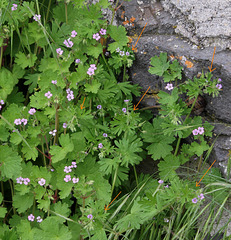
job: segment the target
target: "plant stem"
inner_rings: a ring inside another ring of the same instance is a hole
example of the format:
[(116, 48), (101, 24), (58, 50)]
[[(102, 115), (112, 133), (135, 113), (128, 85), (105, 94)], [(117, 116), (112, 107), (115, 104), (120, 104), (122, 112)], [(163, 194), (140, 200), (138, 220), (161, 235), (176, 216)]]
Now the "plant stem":
[(51, 0), (49, 0), (49, 2), (46, 16), (44, 25), (45, 25), (48, 19), (49, 13), (50, 12)]
[(66, 24), (68, 24), (68, 20), (67, 11), (67, 3), (65, 1), (64, 5), (65, 3), (65, 12)]
[(135, 166), (136, 165), (133, 165), (134, 173), (136, 181), (137, 187), (138, 187), (139, 182), (138, 181), (137, 172)]
[[(1, 180), (1, 191), (3, 199), (4, 200), (4, 189), (3, 182)], [(4, 201), (3, 201), (2, 205), (3, 203), (3, 208), (4, 206)]]
[(3, 52), (3, 47), (1, 47), (0, 50), (0, 70), (2, 66), (2, 62)]
[(54, 144), (58, 143), (58, 134), (59, 122), (59, 118), (58, 111), (59, 107), (58, 103), (56, 107), (55, 120), (55, 128), (57, 132), (55, 133), (54, 142), (53, 144), (56, 145)]
[(123, 82), (125, 82), (126, 70), (126, 63), (124, 63), (124, 67), (123, 76)]
[(111, 197), (112, 197), (115, 185), (115, 183), (117, 176), (119, 165), (118, 163), (116, 170), (115, 171), (115, 172), (113, 180), (112, 188), (111, 193)]
[(113, 12), (112, 19), (110, 25), (112, 25), (114, 18), (116, 9), (118, 5), (119, 1), (120, 0), (117, 0), (116, 5)]
[(45, 153), (45, 149), (44, 148), (42, 136), (41, 135), (42, 147), (42, 151), (44, 154), (43, 155), (43, 159), (44, 165), (46, 168), (46, 162)]
[[(9, 181), (11, 191), (12, 199), (12, 203), (13, 203), (14, 189), (11, 181), (9, 178), (8, 182)], [(14, 214), (16, 214), (16, 211), (14, 207), (12, 205)]]
[[(183, 124), (186, 122), (190, 115), (193, 109), (198, 97), (198, 94), (195, 98), (195, 99), (192, 105), (189, 113), (186, 117)], [(181, 139), (179, 136), (177, 143), (174, 155), (175, 157), (177, 155), (180, 143)]]

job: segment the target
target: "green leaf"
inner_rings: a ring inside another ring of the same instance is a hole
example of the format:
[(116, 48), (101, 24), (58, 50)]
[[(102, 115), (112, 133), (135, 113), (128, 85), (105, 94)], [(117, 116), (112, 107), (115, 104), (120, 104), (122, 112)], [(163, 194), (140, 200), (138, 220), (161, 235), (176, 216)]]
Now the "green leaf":
[[(56, 203), (52, 209), (54, 212), (63, 216), (67, 218), (68, 218), (71, 212), (67, 203), (61, 203), (60, 201)], [(60, 221), (58, 222), (62, 223), (66, 221), (66, 219), (61, 217), (62, 216), (58, 216)], [(55, 214), (53, 215), (57, 216)]]
[(32, 229), (31, 226), (30, 222), (27, 220), (22, 220), (19, 225), (16, 226), (17, 230), (17, 233), (20, 235), (21, 239), (26, 240), (34, 240), (34, 230), (35, 228)]
[(10, 134), (6, 128), (2, 125), (0, 125), (0, 140), (3, 141), (7, 141), (8, 138)]
[(9, 146), (5, 145), (4, 146), (0, 146), (0, 166), (1, 176), (3, 177), (15, 179), (16, 178), (20, 175), (21, 171), (21, 163), (22, 159), (21, 158), (17, 153), (18, 152), (13, 152), (13, 151)]
[(167, 61), (167, 53), (160, 53), (160, 57), (156, 56), (155, 56), (151, 58), (151, 62), (150, 62), (153, 67), (150, 67), (149, 72), (149, 73), (154, 74), (159, 76), (163, 76), (164, 72), (169, 68), (169, 61)]
[(34, 66), (36, 59), (37, 61), (37, 57), (36, 55), (31, 53), (32, 54), (25, 55), (24, 53), (20, 52), (16, 54), (16, 58), (15, 61), (20, 67), (21, 65), (21, 68), (25, 69), (26, 67), (30, 67)]
[(109, 25), (107, 31), (107, 32), (111, 37), (111, 38), (115, 40), (116, 41), (110, 44), (109, 45), (108, 50), (112, 52), (113, 52), (119, 47), (120, 49), (127, 45), (128, 41), (129, 41), (127, 36), (125, 35), (127, 34), (126, 31), (125, 27), (121, 26), (121, 25), (117, 27), (118, 26), (113, 25)]
[(102, 84), (95, 81), (93, 81), (92, 84), (90, 84), (86, 83), (85, 86), (85, 91), (87, 92), (91, 92), (96, 94), (98, 91), (101, 85)]
[(35, 161), (38, 156), (38, 152), (39, 151), (34, 148), (38, 146), (40, 142), (38, 138), (27, 138), (26, 140), (28, 144), (28, 146), (24, 141), (22, 144), (22, 151), (24, 154), (25, 159), (27, 160), (31, 160), (31, 159)]
[(196, 154), (197, 156), (201, 156), (204, 152), (205, 151), (209, 149), (209, 145), (206, 143), (207, 142), (203, 140), (199, 143), (195, 142), (195, 141), (190, 145), (189, 150), (192, 153)]
[(183, 68), (183, 66), (182, 68), (177, 60), (174, 60), (172, 64), (170, 64), (170, 71), (168, 72), (166, 71), (163, 75), (164, 82), (166, 82), (173, 81), (177, 79), (181, 79), (182, 77), (181, 72)]
[(72, 152), (74, 148), (74, 145), (69, 136), (69, 134), (63, 135), (65, 134), (61, 134), (60, 138), (59, 136), (59, 141), (61, 145), (61, 147), (57, 146), (51, 146), (50, 154), (54, 156), (52, 156), (52, 162), (55, 163), (56, 163), (62, 160), (66, 157), (67, 153)]
[(23, 196), (18, 194), (15, 194), (13, 198), (13, 206), (17, 209), (18, 213), (22, 213), (26, 211), (28, 209), (33, 205), (34, 197), (33, 193), (29, 192), (31, 193), (27, 193), (24, 195)]

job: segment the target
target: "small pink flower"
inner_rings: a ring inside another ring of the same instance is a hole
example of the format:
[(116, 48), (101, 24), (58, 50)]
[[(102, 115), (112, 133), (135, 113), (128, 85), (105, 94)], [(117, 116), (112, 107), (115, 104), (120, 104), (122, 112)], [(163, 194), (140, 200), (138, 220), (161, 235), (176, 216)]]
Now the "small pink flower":
[(76, 64), (80, 63), (80, 59), (76, 59), (75, 62)]
[(99, 33), (95, 33), (97, 34), (93, 34), (93, 39), (97, 40), (97, 42), (100, 38), (100, 37)]
[(35, 108), (31, 108), (28, 112), (31, 116), (32, 115), (36, 113), (36, 112)]
[(39, 185), (41, 186), (45, 185), (46, 181), (44, 178), (41, 178), (39, 182), (38, 180)]
[(103, 148), (103, 144), (101, 143), (99, 143), (98, 146), (98, 148)]
[(222, 88), (222, 84), (218, 84), (217, 83), (216, 88), (221, 89)]
[(57, 80), (52, 80), (52, 82), (51, 80), (52, 84), (56, 85), (57, 84)]
[(25, 126), (27, 123), (27, 119), (22, 118), (21, 121)]
[(71, 168), (72, 167), (73, 168), (77, 168), (76, 162), (72, 162)]
[(34, 221), (34, 217), (35, 218), (33, 214), (30, 214), (28, 217), (29, 222), (30, 221)]
[(48, 99), (52, 97), (52, 95), (50, 91), (49, 90), (46, 94), (45, 92), (45, 97), (49, 98)]
[(105, 133), (103, 133), (103, 136), (105, 137), (109, 136)]
[(35, 14), (33, 18), (36, 22), (37, 21), (41, 19), (41, 15), (39, 15)]
[(91, 68), (89, 68), (87, 72), (87, 73), (89, 76), (94, 75), (94, 70)]
[(79, 182), (79, 178), (74, 178), (72, 179), (73, 183), (78, 183)]
[(56, 51), (58, 55), (62, 55), (63, 54), (63, 50), (60, 49), (62, 48), (58, 48), (57, 50), (56, 48)]
[(198, 129), (195, 129), (192, 131), (193, 135), (198, 135)]
[(128, 52), (126, 52), (126, 56), (129, 56), (131, 54)]
[(198, 199), (197, 201), (197, 198), (193, 198), (192, 201), (193, 203), (197, 203)]
[(98, 104), (97, 109), (101, 109), (102, 107), (103, 106), (99, 105)]
[(63, 43), (67, 46), (65, 47), (71, 48), (73, 45), (73, 43), (70, 39), (70, 37), (68, 40), (64, 40), (64, 42)]
[(39, 215), (36, 219), (38, 223), (39, 221), (39, 223), (43, 221), (43, 220)]
[(173, 88), (173, 84), (169, 83), (168, 83), (166, 87), (164, 88), (168, 90), (172, 90)]
[(125, 114), (127, 110), (126, 109), (126, 108), (123, 108), (122, 110)]
[(74, 29), (71, 33), (71, 37), (73, 37), (73, 38), (77, 36), (77, 33)]
[(20, 176), (20, 177), (16, 179), (17, 183), (22, 184), (24, 179)]
[(0, 100), (0, 104), (3, 105), (4, 105), (4, 100)]
[(163, 184), (164, 181), (163, 180), (159, 180), (158, 182), (159, 184)]
[(65, 123), (63, 123), (63, 128), (67, 128), (67, 124)]
[(24, 178), (23, 180), (25, 185), (28, 185), (30, 181), (30, 179), (28, 178)]
[(49, 134), (55, 136), (57, 131), (56, 129), (54, 130), (49, 132)]
[(65, 182), (67, 182), (71, 181), (71, 176), (70, 175), (66, 175), (64, 179)]
[(100, 33), (102, 35), (106, 35), (106, 29), (101, 28)]
[(198, 127), (198, 134), (203, 134), (204, 132), (204, 128), (202, 127)]
[(11, 8), (12, 12), (13, 11), (17, 10), (17, 4), (12, 4), (13, 6)]
[(72, 170), (70, 166), (65, 166), (64, 168), (64, 172), (68, 173), (73, 171)]
[(91, 64), (90, 67), (91, 69), (96, 70), (97, 68), (95, 64)]
[(122, 56), (126, 55), (125, 54), (124, 51), (120, 51), (119, 55)]
[(21, 119), (15, 119), (14, 123), (17, 125), (20, 125), (21, 123)]
[(87, 217), (87, 218), (92, 219), (93, 217), (92, 213), (91, 215), (90, 213)]
[(205, 198), (203, 193), (202, 192), (199, 196), (198, 194), (198, 198), (202, 200), (203, 199)]

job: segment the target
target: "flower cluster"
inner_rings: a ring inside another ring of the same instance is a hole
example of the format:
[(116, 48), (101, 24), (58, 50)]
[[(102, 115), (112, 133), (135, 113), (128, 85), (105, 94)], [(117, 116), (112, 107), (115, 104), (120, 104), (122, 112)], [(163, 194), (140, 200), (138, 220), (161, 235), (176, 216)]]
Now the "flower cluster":
[(193, 135), (198, 135), (198, 134), (202, 135), (204, 132), (204, 128), (202, 127), (198, 127), (198, 129), (195, 129), (192, 131)]
[(39, 15), (35, 14), (33, 18), (36, 22), (37, 21), (41, 19), (41, 15)]
[[(204, 196), (202, 192), (199, 196), (198, 194), (198, 198), (201, 200), (204, 199)], [(197, 203), (198, 199), (197, 198), (193, 198), (192, 201), (193, 203)]]
[(67, 90), (66, 88), (67, 96), (68, 101), (70, 101), (75, 98), (74, 97), (73, 91), (72, 91), (68, 88)]
[(2, 100), (0, 100), (0, 111), (2, 109), (2, 105), (4, 105), (4, 101)]
[(173, 84), (169, 83), (168, 83), (166, 87), (164, 88), (168, 90), (172, 90), (173, 88)]
[(87, 73), (89, 76), (93, 75), (95, 70), (97, 69), (95, 65), (96, 64), (91, 64), (87, 72)]
[[(35, 218), (36, 217), (32, 214), (31, 213), (28, 217), (28, 220), (33, 222)], [(39, 221), (39, 223), (43, 221), (43, 220), (39, 215), (36, 219), (38, 223)]]
[(28, 112), (30, 115), (34, 115), (36, 112), (35, 108), (31, 108)]
[(41, 186), (45, 185), (46, 181), (44, 178), (41, 178), (38, 182), (40, 186)]
[(64, 179), (65, 182), (70, 182), (72, 179), (73, 184), (74, 183), (78, 183), (79, 182), (79, 178), (75, 178), (74, 176), (71, 180), (71, 176), (70, 175), (66, 175)]
[(17, 183), (22, 184), (24, 183), (24, 185), (28, 185), (30, 181), (30, 179), (28, 178), (22, 178), (21, 176), (16, 179)]
[(55, 136), (57, 131), (56, 129), (54, 130), (49, 132), (49, 134)]
[(20, 119), (15, 119), (14, 122), (16, 125), (21, 125), (23, 123), (25, 125), (26, 125), (28, 120), (23, 118), (22, 119), (18, 118)]
[(222, 81), (220, 77), (218, 80), (218, 82), (220, 83), (216, 84), (216, 88), (221, 89), (222, 88), (222, 84), (220, 82)]
[(76, 162), (72, 162), (72, 165), (70, 166), (65, 166), (64, 168), (64, 172), (68, 173), (71, 172), (72, 172), (72, 168), (76, 168), (77, 167)]
[(65, 47), (71, 48), (73, 45), (73, 43), (70, 39), (69, 37), (66, 41), (65, 39), (63, 43), (67, 46)]
[(48, 99), (52, 97), (52, 94), (49, 90), (46, 94), (45, 92), (45, 97), (49, 98)]
[(17, 4), (12, 4), (13, 6), (11, 8), (12, 12), (13, 11), (17, 10)]
[(106, 29), (101, 28), (100, 32), (95, 34), (93, 34), (93, 39), (97, 40), (97, 41), (101, 38), (99, 34), (100, 33), (102, 35), (106, 35)]

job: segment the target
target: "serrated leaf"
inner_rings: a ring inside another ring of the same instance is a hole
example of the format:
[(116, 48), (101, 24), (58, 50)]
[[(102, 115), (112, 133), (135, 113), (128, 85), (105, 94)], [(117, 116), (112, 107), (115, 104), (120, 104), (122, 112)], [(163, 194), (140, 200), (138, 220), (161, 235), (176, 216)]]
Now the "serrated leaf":
[(204, 141), (202, 141), (199, 143), (198, 143), (194, 141), (190, 146), (189, 149), (190, 152), (196, 154), (197, 156), (201, 156), (204, 152), (205, 151), (209, 149), (209, 145)]
[(23, 196), (18, 194), (15, 194), (13, 198), (13, 206), (17, 209), (18, 213), (22, 213), (26, 211), (28, 209), (33, 205), (34, 197), (33, 193), (29, 192), (31, 193), (27, 193), (24, 195)]
[(34, 66), (36, 59), (37, 61), (37, 57), (36, 55), (31, 53), (32, 54), (25, 55), (24, 53), (20, 52), (16, 54), (16, 58), (15, 61), (20, 67), (21, 65), (21, 68), (25, 69), (26, 67), (30, 67)]
[(160, 53), (160, 56), (155, 56), (151, 58), (151, 62), (150, 62), (153, 67), (149, 67), (151, 68), (148, 70), (151, 74), (159, 75), (157, 76), (163, 76), (164, 72), (169, 68), (169, 62), (167, 60), (167, 53)]
[(102, 84), (95, 81), (94, 80), (92, 84), (90, 84), (86, 83), (85, 86), (85, 91), (88, 92), (95, 93), (95, 95), (98, 91), (101, 85)]
[(11, 178), (16, 178), (21, 172), (21, 161), (22, 161), (21, 157), (8, 146), (6, 145), (2, 146), (0, 146), (0, 169), (2, 177)]

